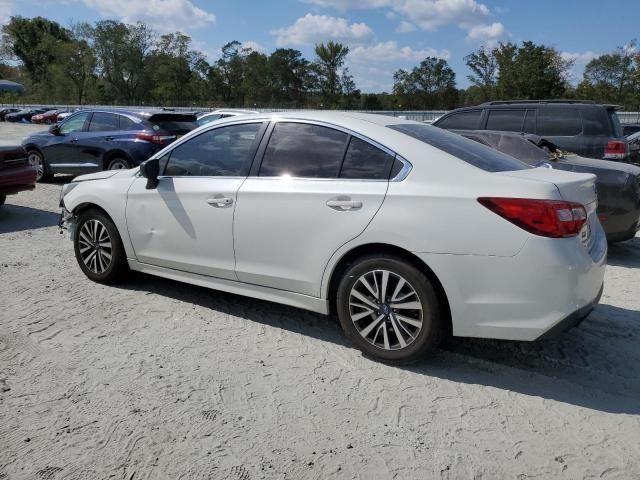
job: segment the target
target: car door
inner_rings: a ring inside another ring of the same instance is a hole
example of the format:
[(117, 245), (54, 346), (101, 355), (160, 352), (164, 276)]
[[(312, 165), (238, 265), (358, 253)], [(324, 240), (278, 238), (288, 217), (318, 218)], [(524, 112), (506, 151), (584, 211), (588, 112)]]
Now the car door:
[(282, 120), (273, 124), (261, 146), (262, 158), (260, 165), (257, 159), (251, 175), (240, 188), (234, 226), (234, 241), (236, 256), (236, 272), (240, 281), (319, 297), (322, 276), (329, 259), (339, 247), (361, 234), (381, 206), (388, 186), (388, 177), (394, 158), (391, 153), (358, 137), (330, 126), (312, 122)]
[(88, 162), (82, 156), (79, 145), (86, 134), (86, 129), (90, 116), (90, 112), (81, 112), (68, 117), (65, 121), (60, 124), (58, 135), (50, 135), (46, 144), (42, 148), (46, 163), (53, 173), (57, 172), (74, 173), (81, 173), (86, 170), (94, 169), (98, 166), (94, 163)]
[(119, 133), (119, 115), (108, 112), (94, 112), (89, 121), (87, 132), (77, 143), (81, 155), (86, 163), (91, 163), (101, 170), (108, 168), (104, 163), (104, 154), (114, 147), (114, 140)]
[(214, 277), (236, 280), (233, 240), (233, 223), (237, 192), (249, 171), (250, 165), (264, 130), (262, 122), (245, 122), (232, 125), (213, 128), (181, 142), (161, 159), (162, 173), (156, 189), (146, 190), (146, 178), (136, 177), (129, 190), (126, 211), (128, 231), (137, 259), (142, 263)]

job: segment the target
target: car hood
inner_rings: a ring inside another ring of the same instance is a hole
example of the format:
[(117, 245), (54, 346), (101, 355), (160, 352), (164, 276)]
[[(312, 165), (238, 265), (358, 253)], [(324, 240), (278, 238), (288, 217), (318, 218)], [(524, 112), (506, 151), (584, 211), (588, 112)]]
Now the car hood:
[(122, 171), (114, 170), (107, 170), (104, 171), (78, 176), (73, 179), (73, 182), (81, 182), (95, 180), (107, 179), (112, 177), (118, 174), (123, 172)]

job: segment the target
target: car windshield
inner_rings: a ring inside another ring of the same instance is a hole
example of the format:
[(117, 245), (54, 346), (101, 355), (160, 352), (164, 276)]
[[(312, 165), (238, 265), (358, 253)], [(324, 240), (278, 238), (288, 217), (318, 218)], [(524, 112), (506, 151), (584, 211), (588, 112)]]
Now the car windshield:
[(532, 167), (514, 158), (474, 141), (436, 127), (420, 124), (395, 124), (388, 127), (448, 153), (476, 167), (489, 172), (495, 172), (512, 171), (528, 169)]

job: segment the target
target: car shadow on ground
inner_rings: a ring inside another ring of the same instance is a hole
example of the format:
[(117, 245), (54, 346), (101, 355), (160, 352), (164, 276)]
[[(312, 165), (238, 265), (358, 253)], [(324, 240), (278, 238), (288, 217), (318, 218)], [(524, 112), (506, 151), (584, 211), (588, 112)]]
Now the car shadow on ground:
[(59, 214), (39, 209), (14, 205), (7, 203), (4, 205), (0, 206), (0, 234), (8, 233), (54, 226), (58, 224), (59, 218)]
[(628, 241), (615, 244), (609, 246), (608, 255), (608, 265), (625, 267), (630, 268), (640, 268), (640, 237), (636, 237), (633, 239)]
[[(640, 336), (640, 313), (607, 305), (600, 305), (592, 315), (579, 326), (554, 339), (536, 342), (521, 342), (460, 338), (449, 339), (438, 352), (415, 365), (397, 368), (417, 374), (469, 384), (482, 385), (612, 413), (640, 414), (640, 378), (636, 366), (640, 364), (640, 351), (637, 347)], [(121, 288), (149, 292), (249, 320), (256, 323), (286, 330), (336, 344), (349, 347), (335, 316), (328, 317), (286, 306), (189, 285), (133, 272)]]

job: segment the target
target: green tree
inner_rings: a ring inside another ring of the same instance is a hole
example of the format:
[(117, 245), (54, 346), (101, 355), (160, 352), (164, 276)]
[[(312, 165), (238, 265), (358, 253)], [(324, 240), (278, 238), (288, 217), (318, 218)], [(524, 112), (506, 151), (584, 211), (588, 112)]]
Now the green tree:
[(501, 43), (493, 52), (498, 66), (497, 93), (501, 99), (533, 99), (558, 98), (566, 93), (568, 85), (568, 74), (573, 62), (564, 60), (558, 51), (553, 48), (543, 45), (538, 45), (530, 41), (525, 41), (519, 47), (511, 42), (505, 44)]
[(342, 92), (342, 85), (340, 81), (340, 71), (344, 63), (349, 52), (348, 46), (330, 40), (327, 44), (321, 43), (315, 45), (316, 65), (318, 76), (319, 87), (322, 93), (324, 99), (325, 105), (330, 108), (336, 106), (338, 98)]
[(280, 48), (271, 53), (268, 60), (270, 82), (271, 86), (272, 97), (275, 103), (280, 106), (289, 106), (297, 108), (302, 106), (308, 89), (310, 74), (310, 65), (308, 60), (304, 59), (300, 51), (293, 49), (286, 49)]
[(455, 102), (457, 95), (455, 87), (455, 74), (446, 61), (435, 57), (427, 57), (417, 66), (413, 68), (411, 72), (401, 69), (394, 73), (394, 85), (393, 90), (394, 94), (402, 98), (405, 108), (412, 108), (416, 106), (426, 109), (439, 108), (451, 108)]
[(482, 46), (477, 50), (464, 57), (465, 63), (473, 73), (467, 76), (468, 80), (482, 92), (482, 101), (490, 100), (493, 97), (497, 79), (498, 67), (497, 61), (493, 51), (489, 50)]
[(603, 102), (615, 102), (619, 103), (632, 102), (637, 94), (638, 76), (639, 71), (637, 70), (638, 56), (635, 52), (636, 42), (632, 41), (627, 47), (618, 47), (614, 52), (602, 55), (590, 61), (585, 68), (582, 81), (577, 89), (580, 96)]
[(113, 99), (131, 105), (141, 101), (145, 96), (147, 76), (147, 63), (151, 49), (153, 45), (152, 39), (153, 33), (149, 27), (140, 22), (134, 25), (129, 25), (111, 20), (97, 22), (93, 31), (94, 46), (98, 60), (98, 68)]

